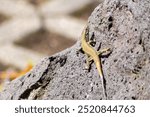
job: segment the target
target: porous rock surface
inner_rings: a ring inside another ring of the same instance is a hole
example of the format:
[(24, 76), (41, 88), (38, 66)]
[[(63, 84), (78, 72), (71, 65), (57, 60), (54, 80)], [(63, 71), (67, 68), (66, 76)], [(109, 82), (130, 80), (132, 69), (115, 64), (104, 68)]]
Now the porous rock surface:
[[(90, 32), (90, 37), (94, 32), (94, 37), (96, 41), (95, 50), (101, 43), (101, 48), (111, 48), (112, 52), (107, 56), (101, 57), (103, 70), (106, 81), (106, 89), (107, 95), (109, 100), (116, 99), (150, 99), (150, 0), (106, 0), (96, 8), (90, 16), (88, 24)], [(0, 99), (55, 99), (94, 99), (99, 100), (104, 99), (102, 90), (101, 81), (94, 63), (93, 62), (89, 71), (85, 69), (85, 62), (86, 56), (79, 51), (81, 47), (80, 39), (78, 41), (74, 46), (52, 56), (45, 58), (38, 64), (27, 74), (11, 82), (5, 87), (4, 91), (0, 93)]]

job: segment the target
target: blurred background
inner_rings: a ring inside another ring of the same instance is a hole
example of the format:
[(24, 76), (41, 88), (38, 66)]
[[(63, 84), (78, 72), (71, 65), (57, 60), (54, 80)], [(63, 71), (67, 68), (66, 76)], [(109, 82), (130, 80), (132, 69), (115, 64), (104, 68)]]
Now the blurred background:
[(19, 76), (28, 71), (38, 62), (44, 57), (49, 56), (65, 49), (73, 45), (79, 38), (83, 28), (87, 22), (88, 18), (94, 9), (103, 0), (0, 0), (0, 83), (6, 80), (12, 80)]

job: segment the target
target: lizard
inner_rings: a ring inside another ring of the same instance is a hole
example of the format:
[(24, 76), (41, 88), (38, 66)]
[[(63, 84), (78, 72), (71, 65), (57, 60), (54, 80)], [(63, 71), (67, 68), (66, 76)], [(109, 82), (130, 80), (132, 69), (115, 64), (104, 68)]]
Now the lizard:
[(81, 39), (81, 47), (82, 51), (86, 54), (87, 58), (86, 59), (86, 64), (87, 64), (86, 68), (89, 69), (89, 66), (92, 60), (93, 60), (95, 64), (98, 71), (99, 75), (101, 79), (103, 91), (104, 98), (107, 99), (107, 95), (105, 85), (105, 81), (102, 68), (102, 64), (100, 59), (99, 56), (108, 51), (110, 51), (110, 48), (103, 49), (99, 51), (97, 51), (92, 47), (90, 43), (92, 42), (88, 41), (87, 43), (86, 37), (86, 33), (88, 29), (87, 25), (82, 32)]

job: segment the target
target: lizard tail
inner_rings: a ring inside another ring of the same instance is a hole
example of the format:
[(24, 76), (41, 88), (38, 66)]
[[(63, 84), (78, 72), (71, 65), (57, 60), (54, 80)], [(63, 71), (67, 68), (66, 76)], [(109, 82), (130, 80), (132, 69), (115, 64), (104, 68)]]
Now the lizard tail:
[(102, 64), (97, 65), (100, 67), (97, 67), (97, 69), (99, 73), (99, 75), (101, 79), (103, 92), (104, 98), (107, 100), (106, 85), (106, 82), (104, 77), (103, 72), (100, 65)]

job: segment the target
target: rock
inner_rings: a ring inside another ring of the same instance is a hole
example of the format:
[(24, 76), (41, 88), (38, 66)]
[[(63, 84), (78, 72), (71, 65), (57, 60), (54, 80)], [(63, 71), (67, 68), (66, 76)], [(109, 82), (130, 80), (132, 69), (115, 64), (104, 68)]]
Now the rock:
[[(112, 53), (107, 56), (103, 56), (101, 59), (102, 61), (102, 66), (106, 82), (106, 89), (107, 95), (109, 100), (116, 99), (150, 99), (150, 57), (150, 9), (150, 4), (149, 0), (131, 0), (133, 1), (125, 0), (106, 0), (96, 8), (90, 17), (88, 23), (90, 31), (89, 33), (90, 38), (94, 32), (94, 37), (96, 41), (96, 46), (93, 48), (97, 49), (101, 43), (101, 48), (111, 48)], [(44, 59), (32, 69), (32, 71), (28, 73), (24, 76), (17, 79), (9, 83), (6, 87), (3, 92), (0, 93), (0, 99), (98, 99), (104, 99), (101, 81), (94, 63), (91, 64), (91, 68), (89, 71), (85, 69), (85, 62), (86, 56), (78, 50), (81, 48), (80, 43), (80, 39), (74, 46), (52, 56), (48, 57)]]

